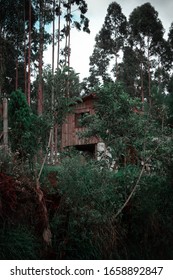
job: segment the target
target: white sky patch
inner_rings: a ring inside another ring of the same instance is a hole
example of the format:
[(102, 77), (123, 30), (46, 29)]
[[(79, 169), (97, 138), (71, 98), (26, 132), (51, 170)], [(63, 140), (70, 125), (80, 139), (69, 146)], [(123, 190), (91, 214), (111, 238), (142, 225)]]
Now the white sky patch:
[[(85, 16), (88, 17), (90, 21), (90, 32), (92, 33), (88, 34), (82, 31), (78, 31), (73, 28), (71, 34), (71, 67), (73, 67), (76, 72), (80, 74), (80, 80), (89, 75), (89, 58), (92, 54), (95, 42), (95, 37), (100, 30), (104, 22), (104, 19), (106, 15), (109, 4), (113, 2), (113, 0), (86, 0), (88, 7), (88, 11)], [(158, 13), (158, 16), (162, 23), (166, 31), (165, 36), (167, 36), (170, 27), (173, 20), (173, 13), (172, 15), (173, 7), (173, 0), (154, 0), (148, 1), (138, 0), (120, 0), (116, 1), (121, 7), (124, 14), (128, 19), (130, 14), (136, 7), (141, 5), (149, 1), (155, 9)], [(52, 47), (48, 45), (48, 48), (44, 55), (44, 60), (45, 64), (51, 64), (52, 58), (51, 59), (52, 51)], [(55, 57), (55, 67), (56, 65), (56, 55)], [(55, 54), (57, 52), (55, 46)], [(62, 49), (64, 46), (62, 44)]]

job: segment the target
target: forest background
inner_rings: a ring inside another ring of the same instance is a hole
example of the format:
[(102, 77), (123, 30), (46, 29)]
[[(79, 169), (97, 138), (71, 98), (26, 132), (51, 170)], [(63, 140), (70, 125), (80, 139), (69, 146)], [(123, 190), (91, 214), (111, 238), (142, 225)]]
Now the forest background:
[[(172, 205), (173, 189), (172, 166), (173, 168), (172, 145), (173, 107), (173, 76), (172, 72), (173, 50), (173, 24), (170, 25), (168, 36), (164, 36), (165, 30), (155, 8), (149, 3), (138, 6), (132, 11), (128, 19), (122, 12), (121, 6), (115, 1), (108, 6), (103, 24), (95, 39), (95, 44), (90, 59), (89, 76), (80, 82), (78, 75), (70, 65), (71, 51), (71, 29), (76, 27), (79, 31), (90, 33), (89, 19), (87, 17), (87, 4), (84, 0), (52, 1), (36, 0), (14, 1), (0, 1), (0, 92), (2, 101), (8, 100), (8, 139), (1, 120), (2, 142), (0, 157), (1, 168), (0, 179), (0, 253), (2, 259), (41, 259), (45, 258), (62, 259), (172, 259), (172, 234), (173, 228), (172, 221), (173, 209)], [(112, 158), (103, 158), (99, 162), (72, 149), (61, 152), (61, 128), (66, 116), (77, 102), (81, 102), (81, 97), (95, 91), (98, 98), (95, 107), (97, 113), (93, 116), (88, 116), (80, 121), (88, 128), (82, 137), (99, 136), (111, 150)], [(44, 66), (43, 53), (49, 42), (52, 47), (52, 62), (50, 66)], [(112, 159), (116, 160), (116, 169), (110, 169)], [(58, 29), (55, 28), (55, 17), (58, 23)], [(51, 165), (46, 162), (47, 155)], [(55, 61), (55, 51), (58, 55)]]

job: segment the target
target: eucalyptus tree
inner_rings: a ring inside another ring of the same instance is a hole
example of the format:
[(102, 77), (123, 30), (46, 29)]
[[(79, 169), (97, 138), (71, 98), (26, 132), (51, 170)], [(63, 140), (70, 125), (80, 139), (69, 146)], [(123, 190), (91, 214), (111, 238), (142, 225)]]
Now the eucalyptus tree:
[[(74, 79), (71, 79), (70, 59), (71, 51), (71, 30), (74, 26), (79, 30), (83, 29), (84, 32), (89, 32), (89, 20), (85, 15), (87, 11), (87, 5), (86, 1), (82, 0), (71, 0), (63, 1), (59, 0), (57, 1), (53, 0), (52, 4), (53, 14), (53, 18), (52, 39), (53, 37), (52, 46), (52, 86), (51, 90), (52, 94), (51, 95), (52, 119), (54, 130), (52, 127), (52, 138), (55, 138), (55, 146), (53, 142), (51, 145), (52, 149), (51, 150), (51, 159), (54, 152), (53, 149), (54, 146), (57, 147), (57, 135), (58, 125), (55, 121), (54, 111), (56, 104), (57, 97), (56, 84), (56, 80), (54, 74), (54, 55), (55, 51), (54, 47), (55, 43), (55, 14), (58, 18), (57, 42), (57, 71), (61, 71), (60, 69), (62, 65), (65, 66), (66, 72), (66, 81), (64, 85), (64, 92), (67, 98), (71, 97), (71, 88), (73, 87), (74, 92), (75, 92), (74, 88), (72, 84)], [(81, 20), (77, 21), (72, 18), (77, 15), (79, 17), (80, 14), (80, 19)], [(62, 44), (64, 40), (65, 45), (60, 49)], [(57, 154), (56, 150), (54, 154)], [(79, 15), (78, 14), (79, 11)]]
[(170, 125), (173, 129), (173, 76), (172, 72), (173, 62), (173, 23), (172, 21), (169, 31), (168, 36), (168, 40), (167, 40), (169, 48), (167, 54), (168, 54), (169, 68), (167, 69), (171, 70), (169, 80), (167, 84), (167, 89), (168, 93), (167, 96), (167, 100), (169, 111), (168, 109), (169, 123)]
[(119, 69), (120, 67), (119, 74), (119, 81), (120, 79), (123, 83), (125, 87), (127, 92), (132, 96), (136, 97), (140, 97), (140, 89), (138, 85), (138, 78), (140, 71), (140, 65), (139, 60), (137, 56), (135, 51), (129, 46), (125, 46), (123, 52), (122, 62), (120, 64)]
[(169, 52), (169, 59), (171, 67), (172, 69), (173, 65), (173, 22), (172, 22), (169, 30), (168, 37)]
[[(44, 104), (44, 113), (50, 121), (51, 123), (52, 118), (52, 114), (55, 115), (57, 120), (59, 124), (62, 124), (62, 116), (64, 116), (66, 110), (65, 109), (63, 113), (63, 108), (59, 105), (63, 99), (63, 103), (67, 103), (74, 98), (78, 98), (80, 97), (81, 85), (79, 81), (79, 78), (78, 73), (75, 72), (73, 68), (66, 66), (55, 70), (54, 76), (52, 73), (52, 70), (50, 65), (49, 65), (43, 69), (44, 94), (45, 95)], [(54, 89), (55, 95), (53, 111), (52, 113), (52, 102), (50, 97), (52, 86), (52, 80), (54, 80)], [(70, 83), (69, 94), (69, 98), (66, 97), (66, 81), (69, 76)], [(34, 87), (37, 88), (37, 85)], [(37, 82), (38, 84), (38, 79)]]
[(34, 5), (34, 1), (26, 0), (18, 1), (20, 0), (14, 1), (9, 0), (7, 1), (0, 1), (0, 8), (2, 12), (0, 19), (0, 36), (1, 44), (0, 57), (2, 57), (0, 64), (1, 72), (1, 80), (4, 84), (3, 88), (3, 92), (9, 93), (14, 90), (18, 88), (22, 88), (26, 95), (28, 94), (28, 88), (30, 88), (30, 63), (33, 59), (32, 52), (32, 46), (31, 46), (35, 22), (36, 24), (37, 18), (36, 11)]
[(23, 27), (23, 19), (22, 15), (23, 11), (23, 2), (18, 0), (14, 2), (10, 0), (6, 1), (5, 2), (1, 0), (0, 3), (1, 16), (0, 17), (0, 76), (1, 76), (0, 80), (0, 84), (1, 92), (8, 93), (16, 87), (18, 86), (18, 58), (21, 57), (21, 47), (23, 35), (24, 34)]
[[(163, 40), (164, 30), (162, 23), (158, 17), (158, 13), (150, 3), (146, 3), (134, 9), (129, 18), (129, 30), (130, 34), (129, 39), (129, 43), (132, 48), (135, 52), (140, 61), (140, 65), (141, 71), (140, 77), (141, 97), (143, 103), (145, 97), (147, 97), (151, 107), (151, 83), (152, 73), (155, 67), (154, 62), (159, 60)], [(144, 88), (144, 74), (147, 73), (148, 77), (147, 85), (147, 89)], [(144, 95), (144, 90), (146, 91)]]
[[(67, 0), (63, 1), (59, 1), (57, 6), (56, 9), (57, 16), (61, 16), (63, 22), (63, 19), (65, 22), (63, 26), (63, 28), (58, 30), (59, 36), (59, 40), (65, 39), (65, 44), (63, 49), (62, 47), (62, 53), (64, 57), (64, 64), (70, 67), (71, 42), (71, 30), (74, 26), (77, 30), (81, 30), (85, 32), (90, 33), (89, 26), (89, 19), (84, 15), (86, 14), (88, 9), (87, 2), (84, 0)], [(76, 18), (80, 18), (77, 21)]]
[[(46, 31), (45, 30), (45, 26), (51, 23), (52, 19), (51, 2), (52, 1), (38, 0), (37, 0), (35, 4), (35, 8), (37, 9), (39, 26), (39, 32), (38, 30), (39, 35), (39, 39), (38, 56), (38, 75), (39, 79), (38, 90), (38, 110), (38, 115), (41, 115), (43, 111), (43, 84), (42, 78), (43, 58), (43, 52), (45, 48), (45, 43), (48, 43), (46, 39), (47, 34), (48, 35)], [(48, 37), (47, 39), (49, 39), (49, 35)]]
[(121, 6), (118, 3), (114, 2), (109, 5), (107, 12), (104, 23), (100, 31), (97, 35), (95, 39), (96, 42), (92, 56), (90, 58), (90, 74), (91, 72), (90, 81), (97, 79), (101, 77), (103, 81), (110, 79), (110, 72), (112, 71), (114, 78), (119, 79), (118, 58), (124, 45), (127, 33), (127, 21), (125, 16), (122, 12)]

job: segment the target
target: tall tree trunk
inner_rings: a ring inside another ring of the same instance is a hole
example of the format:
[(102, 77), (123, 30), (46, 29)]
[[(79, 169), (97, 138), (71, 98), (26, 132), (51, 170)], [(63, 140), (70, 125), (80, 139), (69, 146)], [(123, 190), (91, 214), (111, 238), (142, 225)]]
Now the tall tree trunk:
[(16, 74), (15, 81), (16, 79), (15, 84), (15, 90), (19, 89), (18, 88), (18, 38), (17, 41), (17, 48), (16, 61)]
[(58, 6), (59, 6), (58, 22), (58, 31), (57, 46), (57, 71), (59, 67), (60, 55), (60, 35), (61, 21), (60, 23), (61, 15), (61, 0), (59, 0)]
[(26, 96), (27, 94), (27, 69), (26, 54), (26, 38), (25, 36), (24, 43), (24, 90)]
[(19, 16), (19, 13), (17, 16), (17, 27), (16, 42), (16, 74), (15, 81), (16, 79), (15, 84), (15, 90), (17, 90), (19, 86), (19, 45), (21, 42), (21, 28), (22, 20)]
[(39, 50), (39, 77), (38, 94), (38, 115), (42, 115), (43, 111), (43, 84), (42, 77), (43, 59), (43, 53), (44, 35), (44, 1), (42, 0), (39, 1), (40, 7), (40, 11), (39, 28), (40, 35)]
[(65, 39), (65, 65), (69, 66), (68, 65), (69, 53), (69, 49), (68, 49), (70, 42), (69, 40), (70, 36), (70, 16), (69, 16), (71, 12), (71, 4), (70, 3), (69, 0), (68, 1), (69, 6), (70, 4), (70, 9), (69, 7), (67, 7), (66, 12), (66, 24)]
[[(71, 53), (70, 42), (71, 36), (70, 38), (71, 33), (70, 35), (71, 29), (71, 22), (69, 17), (68, 26), (69, 33), (68, 36), (68, 42), (67, 46), (68, 50), (68, 60), (67, 61), (68, 65), (67, 63), (68, 67), (70, 67), (70, 57)], [(71, 3), (70, 6), (68, 13), (69, 12), (70, 15), (71, 13)]]
[(30, 106), (30, 102), (31, 86), (31, 19), (32, 21), (31, 16), (31, 0), (29, 0), (29, 39), (28, 54), (28, 91), (27, 98), (29, 107)]
[(68, 29), (67, 28), (68, 28), (66, 24), (66, 29), (65, 40), (65, 48), (64, 49), (65, 51), (64, 56), (65, 54), (64, 63), (66, 67), (67, 63), (67, 47), (68, 43), (66, 42), (68, 42), (67, 37), (68, 39), (67, 35), (68, 37), (67, 32)]
[[(70, 31), (71, 25), (71, 16), (70, 18), (71, 12), (71, 4), (69, 0), (68, 1), (69, 7), (67, 8), (67, 12), (68, 18), (67, 16), (66, 26), (67, 30), (66, 35), (65, 50), (66, 48), (65, 57), (65, 66), (66, 64), (69, 68), (70, 67), (70, 33), (71, 29)], [(70, 94), (69, 91), (70, 86), (69, 77), (69, 69), (68, 70), (68, 75), (66, 85), (66, 97), (68, 98)]]
[(141, 43), (140, 45), (140, 52), (139, 56), (140, 62), (140, 73), (141, 87), (141, 94), (142, 108), (142, 112), (144, 109), (144, 88), (143, 73), (143, 51)]
[(52, 121), (52, 128), (51, 146), (50, 157), (51, 163), (53, 163), (55, 155), (54, 154), (55, 150), (54, 141), (54, 124), (55, 126), (54, 117), (54, 85), (54, 74), (55, 50), (55, 0), (53, 0), (53, 19), (52, 42), (52, 82), (51, 97)]
[(0, 32), (0, 99), (2, 96), (2, 90), (3, 76), (3, 47), (1, 41), (2, 41), (1, 34)]
[(162, 68), (161, 60), (159, 58), (158, 67), (158, 90), (160, 94), (161, 84), (161, 74), (162, 70), (161, 72)]
[[(60, 37), (61, 21), (61, 0), (59, 0), (58, 4), (59, 8), (58, 21), (58, 29), (57, 46), (57, 72), (60, 66), (59, 64), (60, 62)], [(57, 162), (57, 158), (58, 146), (58, 126), (57, 121), (55, 121), (54, 132), (54, 139), (55, 143), (54, 141), (55, 153), (55, 163)], [(56, 120), (57, 118), (57, 111), (56, 113)]]
[(54, 137), (55, 141), (54, 143), (55, 149), (55, 163), (57, 163), (57, 159), (58, 147), (58, 124), (56, 123), (55, 122), (54, 131), (55, 139)]
[(8, 151), (8, 107), (7, 98), (3, 98), (3, 136), (4, 150), (6, 154)]
[(116, 49), (115, 58), (115, 63), (116, 71), (116, 75), (115, 79), (117, 82), (118, 78), (118, 54)]
[(3, 56), (4, 52), (4, 46), (3, 33), (2, 28), (0, 23), (0, 99), (2, 96), (2, 91), (4, 79), (5, 66), (4, 55)]
[(150, 39), (148, 35), (147, 44), (147, 49), (148, 55), (147, 53), (148, 67), (148, 88), (149, 102), (149, 106), (151, 109), (151, 80), (150, 67), (151, 69), (150, 64), (150, 49), (149, 51), (150, 43)]
[(26, 33), (25, 35), (26, 29), (25, 23), (26, 19), (26, 13), (25, 8), (26, 10), (25, 0), (24, 1), (24, 27), (23, 25), (24, 31), (24, 39), (23, 37), (24, 45), (24, 90), (26, 97), (27, 95), (27, 74), (26, 65), (27, 67), (26, 57), (27, 53), (26, 52)]
[(144, 105), (144, 94), (143, 81), (143, 64), (141, 61), (141, 71), (140, 75), (141, 81), (141, 100)]

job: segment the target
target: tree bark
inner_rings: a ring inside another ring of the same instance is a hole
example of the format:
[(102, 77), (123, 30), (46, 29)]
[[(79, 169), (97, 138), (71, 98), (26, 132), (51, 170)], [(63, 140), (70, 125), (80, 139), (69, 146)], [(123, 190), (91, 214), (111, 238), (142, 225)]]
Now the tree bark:
[[(70, 42), (71, 36), (70, 38), (71, 33), (70, 35), (71, 29), (71, 23), (70, 18), (69, 16), (68, 27), (69, 32), (68, 37), (68, 46), (67, 44), (68, 50), (68, 57), (67, 64), (68, 62), (68, 67), (70, 67), (70, 56), (71, 52), (70, 47)], [(71, 14), (71, 3), (70, 5), (70, 9), (69, 7), (68, 13)]]
[(61, 10), (61, 0), (59, 0), (59, 4), (58, 2), (59, 7), (58, 22), (58, 31), (57, 46), (57, 71), (59, 67), (60, 55), (60, 32), (61, 24), (60, 20), (61, 14), (60, 15), (61, 11), (60, 8)]
[(69, 79), (69, 75), (70, 59), (70, 35), (71, 29), (70, 31), (71, 25), (70, 17), (71, 13), (71, 5), (70, 1), (68, 1), (69, 7), (67, 9), (67, 16), (68, 14), (66, 25), (67, 30), (66, 37), (66, 42), (65, 51), (66, 49), (65, 56), (65, 65), (69, 66), (68, 67), (68, 73), (66, 85), (66, 97), (68, 98), (70, 94), (69, 92), (70, 84)]
[(150, 45), (150, 39), (148, 35), (147, 43), (148, 45), (147, 44), (147, 49), (148, 55), (147, 53), (148, 58), (147, 56), (148, 62), (148, 92), (149, 98), (148, 96), (149, 100), (149, 106), (151, 109), (151, 80), (150, 67), (151, 69), (150, 64), (150, 53), (149, 49)]
[(17, 44), (17, 49), (16, 62), (16, 75), (15, 80), (16, 78), (15, 85), (15, 90), (19, 89), (18, 88), (18, 41)]
[(54, 85), (54, 71), (55, 49), (55, 0), (53, 2), (53, 27), (52, 44), (52, 81), (51, 98), (51, 102), (52, 118), (52, 133), (51, 142), (50, 159), (51, 163), (53, 163), (55, 155), (55, 151), (54, 138), (54, 124), (55, 126), (54, 117)]
[(5, 68), (3, 56), (4, 48), (3, 38), (3, 34), (1, 26), (1, 23), (0, 26), (0, 99), (2, 96), (2, 90), (4, 78), (3, 79), (4, 73), (4, 68)]
[(39, 116), (42, 115), (43, 111), (43, 85), (42, 76), (43, 58), (43, 53), (44, 35), (44, 1), (40, 0), (40, 11), (39, 28), (40, 36), (39, 53), (39, 77), (38, 94), (38, 114)]
[(6, 154), (8, 151), (8, 107), (7, 98), (3, 98), (3, 136), (4, 150)]
[(25, 0), (24, 1), (24, 27), (23, 25), (24, 31), (24, 39), (23, 37), (24, 43), (24, 90), (26, 97), (27, 95), (27, 75), (26, 64), (27, 66), (26, 57), (26, 36), (25, 32), (26, 32), (25, 28), (26, 30), (25, 25), (26, 17), (26, 13), (25, 8), (26, 10)]
[(30, 105), (30, 101), (31, 85), (31, 0), (29, 0), (29, 39), (28, 54), (28, 92), (27, 97), (29, 107)]

